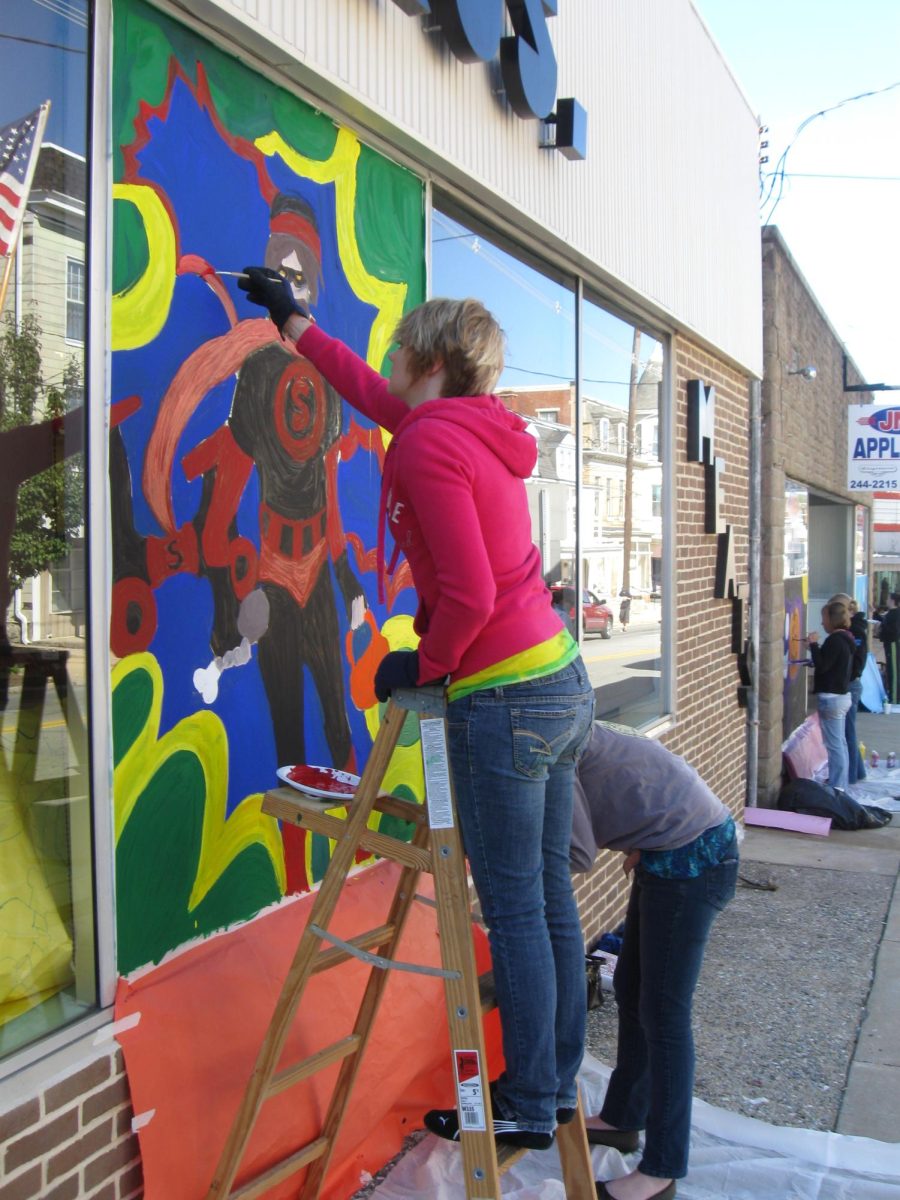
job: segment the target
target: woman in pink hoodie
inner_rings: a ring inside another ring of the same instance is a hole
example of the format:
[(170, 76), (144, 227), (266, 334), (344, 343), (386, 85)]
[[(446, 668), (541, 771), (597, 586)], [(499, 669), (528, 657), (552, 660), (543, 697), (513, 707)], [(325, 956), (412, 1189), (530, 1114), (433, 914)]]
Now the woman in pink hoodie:
[[(532, 534), (525, 484), (536, 462), (537, 446), (524, 421), (491, 394), (503, 366), (503, 333), (490, 313), (477, 300), (430, 300), (405, 316), (398, 327), (389, 381), (311, 322), (303, 293), (266, 268), (247, 268), (239, 284), (348, 402), (393, 435), (384, 464), (379, 521), (379, 587), (387, 526), (395, 543), (388, 572), (402, 550), (409, 563), (419, 603), (414, 625), (419, 648), (387, 653), (375, 676), (376, 695), (384, 702), (393, 688), (445, 681), (451, 761), (462, 837), (490, 937), (506, 1068), (491, 1090), (496, 1140), (539, 1149), (551, 1145), (556, 1124), (573, 1118), (576, 1101), (576, 1074), (583, 1054), (585, 1015), (582, 935), (568, 868), (575, 761), (592, 728), (593, 693), (576, 644), (552, 608)], [(453, 1109), (426, 1113), (426, 1127), (451, 1141), (459, 1139), (459, 1114)]]

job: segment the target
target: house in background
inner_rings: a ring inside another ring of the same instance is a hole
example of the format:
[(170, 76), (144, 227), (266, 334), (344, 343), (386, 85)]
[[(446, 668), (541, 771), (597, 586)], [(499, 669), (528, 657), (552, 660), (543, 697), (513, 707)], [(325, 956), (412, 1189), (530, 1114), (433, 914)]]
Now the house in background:
[[(68, 410), (83, 403), (83, 361), (86, 327), (86, 286), (85, 235), (86, 158), (54, 144), (44, 142), (39, 153), (2, 314), (19, 323), (24, 315), (35, 314), (41, 328), (41, 371), (44, 397), (50, 388), (63, 389)], [(14, 597), (8, 618), (10, 638), (23, 643), (83, 639), (85, 631), (85, 543), (83, 530), (68, 540), (68, 553), (48, 570), (25, 581)]]

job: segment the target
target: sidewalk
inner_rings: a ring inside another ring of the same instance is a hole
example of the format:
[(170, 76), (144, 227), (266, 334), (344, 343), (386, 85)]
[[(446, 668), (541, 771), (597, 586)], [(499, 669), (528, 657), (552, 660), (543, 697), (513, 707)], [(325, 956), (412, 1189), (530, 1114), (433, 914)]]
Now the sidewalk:
[[(742, 848), (743, 861), (885, 877), (893, 880), (892, 895), (882, 927), (869, 930), (875, 952), (874, 971), (835, 1127), (836, 1131), (900, 1143), (900, 957), (900, 814), (894, 814), (892, 823), (880, 829), (846, 832), (833, 830), (826, 839), (764, 828), (748, 828)], [(884, 758), (891, 748), (900, 753), (900, 714), (858, 714), (858, 736), (870, 752), (875, 747)], [(900, 773), (890, 786), (900, 793)], [(838, 952), (835, 967), (841, 969)]]

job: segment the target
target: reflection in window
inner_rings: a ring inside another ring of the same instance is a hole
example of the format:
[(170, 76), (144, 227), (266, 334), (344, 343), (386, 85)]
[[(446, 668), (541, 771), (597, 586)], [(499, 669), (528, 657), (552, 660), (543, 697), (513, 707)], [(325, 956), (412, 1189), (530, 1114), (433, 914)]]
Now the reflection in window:
[[(572, 284), (532, 257), (469, 223), (460, 213), (434, 209), (432, 227), (432, 291), (434, 295), (478, 296), (499, 319), (508, 337), (507, 361), (498, 391), (507, 405), (528, 419), (539, 448), (537, 466), (528, 488), (535, 541), (541, 552), (547, 583), (582, 587), (582, 653), (597, 695), (598, 715), (640, 727), (662, 715), (660, 626), (663, 549), (662, 497), (663, 465), (659, 457), (660, 392), (664, 364), (662, 343), (587, 300), (581, 309), (583, 374), (579, 385), (575, 381), (576, 299)], [(631, 594), (626, 631), (611, 637), (621, 624), (620, 610), (625, 591)], [(580, 420), (582, 460), (576, 463), (576, 432)], [(581, 529), (577, 521), (577, 488), (581, 490)]]
[[(664, 712), (661, 691), (661, 585), (663, 546), (662, 498), (663, 465), (659, 457), (660, 390), (663, 377), (663, 346), (659, 341), (605, 310), (600, 304), (585, 300), (582, 310), (583, 377), (581, 386), (585, 426), (581, 475), (582, 486), (605, 494), (605, 521), (599, 531), (596, 524), (584, 525), (580, 555), (583, 565), (583, 585), (609, 606), (615, 622), (615, 648), (597, 639), (587, 627), (582, 653), (595, 689), (598, 716), (639, 727), (659, 717)], [(587, 436), (589, 426), (600, 430), (597, 440)], [(624, 599), (630, 598), (629, 612), (621, 612)], [(609, 443), (610, 429), (615, 437), (614, 450)]]
[[(575, 580), (576, 545), (575, 374), (575, 297), (572, 285), (551, 276), (479, 231), (477, 235), (459, 218), (435, 209), (432, 227), (432, 293), (439, 296), (478, 296), (498, 319), (507, 336), (506, 364), (497, 391), (507, 405), (529, 420), (540, 451), (534, 474), (527, 484), (535, 543), (540, 549), (547, 584), (569, 583)], [(552, 422), (545, 419), (549, 412), (557, 414)]]
[(69, 259), (66, 265), (66, 340), (84, 342), (84, 263)]
[(809, 517), (809, 495), (807, 487), (786, 479), (785, 488), (784, 559), (784, 578), (804, 576), (808, 571)]
[(17, 86), (0, 91), (0, 127), (21, 125), (28, 112), (48, 97), (52, 103), (23, 210), (22, 226), (12, 250), (0, 325), (0, 589), (3, 624), (0, 630), (0, 830), (0, 1060), (93, 1009), (97, 1002), (93, 912), (92, 839), (86, 720), (87, 667), (85, 578), (84, 397), (86, 159), (84, 154), (87, 119), (87, 37), (84, 5), (15, 4), (4, 8), (4, 35), (15, 44)]

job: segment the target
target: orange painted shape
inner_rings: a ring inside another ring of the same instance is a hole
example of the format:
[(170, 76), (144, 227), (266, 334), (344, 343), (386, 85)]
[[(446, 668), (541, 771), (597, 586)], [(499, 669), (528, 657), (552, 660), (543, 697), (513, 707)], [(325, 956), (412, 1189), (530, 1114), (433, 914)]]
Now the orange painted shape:
[[(206, 1192), (314, 898), (308, 895), (282, 904), (250, 922), (184, 950), (143, 975), (118, 982), (116, 1021), (140, 1013), (140, 1022), (117, 1036), (123, 1049), (135, 1116), (155, 1111), (138, 1132), (147, 1197), (194, 1200)], [(452, 1105), (454, 1093), (442, 982), (433, 977), (396, 972), (391, 974), (321, 1200), (343, 1200), (358, 1189), (361, 1171), (375, 1172), (399, 1150), (406, 1135), (422, 1126), (422, 1113), (436, 1105)], [(238, 1178), (239, 1184), (318, 1136), (337, 1067), (301, 1083), (264, 1104)], [(288, 1041), (282, 1065), (294, 1062), (349, 1034), (368, 971), (355, 960), (313, 977)], [(347, 879), (332, 931), (346, 938), (378, 924), (384, 919), (399, 869), (394, 863), (382, 862)], [(398, 955), (399, 960), (439, 965), (440, 957), (434, 909), (414, 903)], [(485, 1026), (492, 1077), (500, 1070), (499, 1025), (494, 1012)], [(267, 1193), (267, 1200), (296, 1196), (300, 1174)], [(475, 929), (478, 969), (490, 966), (485, 937)], [(432, 878), (422, 875), (416, 890), (433, 896)]]

